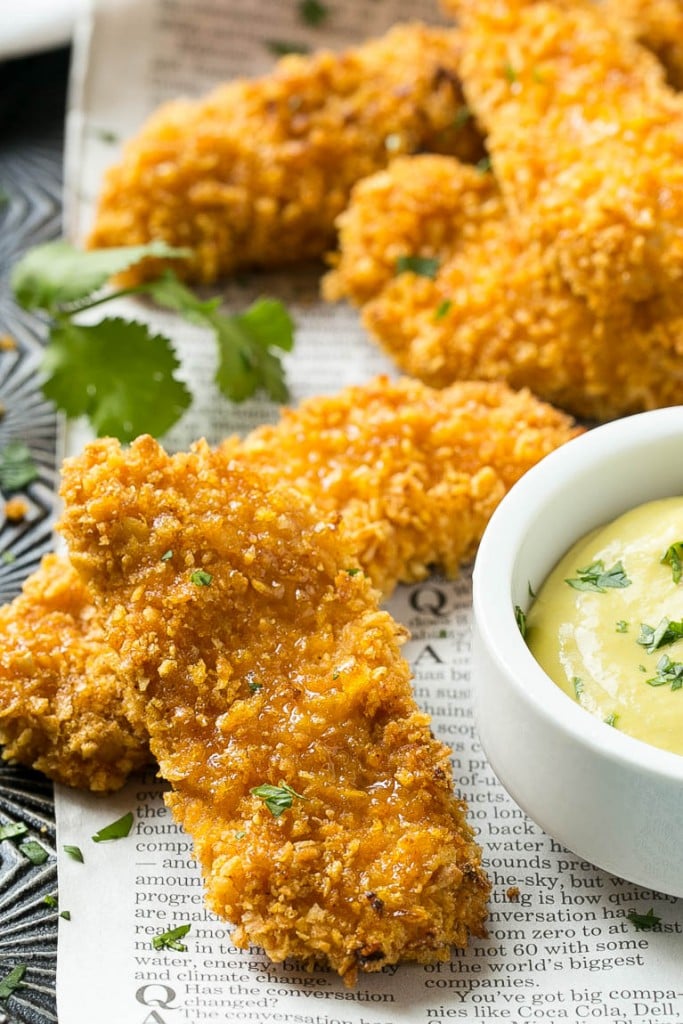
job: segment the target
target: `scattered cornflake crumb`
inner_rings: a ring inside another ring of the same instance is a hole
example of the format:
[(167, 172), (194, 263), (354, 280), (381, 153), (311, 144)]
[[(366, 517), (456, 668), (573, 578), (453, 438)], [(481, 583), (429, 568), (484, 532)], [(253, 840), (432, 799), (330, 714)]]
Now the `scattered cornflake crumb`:
[(7, 519), (13, 522), (19, 522), (25, 518), (29, 509), (28, 503), (22, 498), (15, 497), (8, 500), (5, 505), (5, 515)]
[(514, 902), (518, 901), (520, 894), (520, 890), (518, 886), (510, 886), (506, 891), (506, 895), (509, 900)]

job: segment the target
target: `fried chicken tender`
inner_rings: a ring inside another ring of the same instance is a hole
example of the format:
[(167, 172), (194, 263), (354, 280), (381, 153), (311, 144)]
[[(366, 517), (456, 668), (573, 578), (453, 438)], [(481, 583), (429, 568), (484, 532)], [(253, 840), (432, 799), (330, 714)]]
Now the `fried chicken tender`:
[(446, 6), (458, 15), (463, 39), (460, 65), (465, 97), (486, 134), (486, 142), (505, 203), (521, 235), (541, 245), (543, 260), (558, 268), (574, 293), (584, 298), (594, 312), (602, 316), (610, 314), (615, 306), (658, 297), (683, 288), (683, 107), (680, 97), (666, 85), (661, 64), (589, 0), (502, 0), (490, 5), (471, 0), (446, 0)]
[[(201, 442), (189, 452), (169, 457), (153, 439), (142, 436), (125, 452), (113, 439), (97, 442), (66, 464), (62, 491), (66, 508), (61, 525), (75, 566), (109, 614), (108, 630), (131, 682), (146, 697), (145, 718), (161, 774), (173, 787), (168, 801), (176, 818), (193, 837), (212, 909), (234, 924), (237, 944), (259, 943), (276, 962), (290, 956), (332, 967), (350, 984), (359, 970), (372, 971), (402, 959), (430, 962), (447, 958), (452, 945), (465, 946), (469, 934), (482, 935), (488, 887), (463, 804), (453, 796), (448, 750), (431, 736), (428, 716), (418, 710), (411, 693), (409, 667), (399, 653), (404, 631), (378, 605), (378, 595), (358, 566), (350, 544), (293, 490), (268, 486), (248, 467), (231, 463)], [(264, 786), (276, 787), (269, 807)]]
[[(362, 307), (364, 324), (404, 371), (440, 388), (458, 379), (503, 380), (515, 388), (527, 387), (540, 397), (581, 417), (599, 420), (679, 402), (683, 362), (683, 289), (625, 307), (619, 306), (600, 318), (569, 287), (557, 267), (546, 259), (543, 244), (528, 238), (509, 215), (495, 178), (446, 157), (425, 155), (401, 159), (355, 186), (349, 208), (339, 219), (341, 252), (323, 287), (328, 300), (346, 297)], [(404, 255), (431, 260), (429, 276), (409, 271), (397, 274), (397, 260)]]
[[(526, 469), (578, 432), (569, 419), (525, 392), (517, 394), (501, 385), (466, 382), (437, 393), (416, 381), (379, 379), (332, 396), (310, 399), (297, 410), (284, 411), (279, 425), (259, 428), (242, 441), (231, 437), (221, 447), (219, 456), (228, 464), (238, 463), (257, 473), (265, 487), (288, 482), (315, 508), (319, 519), (339, 524), (357, 560), (377, 587), (388, 595), (398, 581), (420, 580), (433, 565), (455, 576), (461, 563), (470, 557), (496, 504)], [(24, 586), (24, 594), (0, 611), (0, 739), (6, 744), (3, 756), (38, 768), (64, 784), (99, 790), (118, 789), (130, 771), (150, 759), (147, 731), (135, 692), (125, 687), (109, 637), (104, 606), (94, 607), (87, 588), (66, 556), (50, 556)]]
[[(174, 269), (193, 279), (207, 283), (240, 267), (275, 266), (322, 256), (334, 238), (334, 219), (344, 208), (353, 182), (386, 165), (393, 156), (427, 149), (477, 159), (482, 144), (470, 118), (462, 116), (465, 107), (458, 79), (460, 48), (457, 30), (429, 28), (416, 23), (396, 27), (382, 37), (341, 54), (324, 51), (308, 57), (283, 57), (269, 77), (225, 83), (200, 101), (174, 101), (160, 108), (125, 149), (121, 163), (108, 172), (89, 245), (97, 248), (159, 240), (194, 250), (190, 260), (173, 262)], [(128, 273), (128, 280), (158, 270), (158, 263), (147, 261)]]
[(150, 760), (147, 736), (138, 695), (120, 676), (117, 655), (107, 641), (103, 618), (96, 610), (79, 575), (66, 558), (50, 554), (44, 558), (40, 569), (27, 581), (20, 597), (0, 609), (0, 741), (4, 745), (3, 758), (32, 766), (67, 785), (101, 791), (118, 789), (133, 770)]
[(379, 378), (364, 385), (347, 388), (334, 396), (310, 398), (294, 410), (285, 410), (277, 425), (259, 427), (242, 440), (230, 437), (221, 447), (222, 454), (250, 466), (270, 487), (280, 481), (291, 484), (328, 518), (338, 518), (358, 561), (379, 589), (388, 596), (398, 582), (415, 582), (437, 567), (452, 577), (473, 554), (494, 508), (517, 479), (543, 456), (579, 432), (571, 420), (525, 391), (515, 392), (503, 385), (467, 381), (438, 392), (415, 380)]
[(601, 11), (624, 27), (643, 45), (655, 53), (665, 69), (669, 83), (676, 89), (683, 89), (683, 0), (599, 0)]

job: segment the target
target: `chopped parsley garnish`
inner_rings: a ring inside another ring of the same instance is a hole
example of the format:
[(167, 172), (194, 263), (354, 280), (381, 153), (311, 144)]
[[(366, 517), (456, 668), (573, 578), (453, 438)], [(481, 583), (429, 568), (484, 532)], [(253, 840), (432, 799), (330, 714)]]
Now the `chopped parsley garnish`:
[(256, 693), (260, 691), (263, 687), (263, 683), (255, 681), (249, 681), (248, 685), (249, 689), (252, 693)]
[(180, 365), (169, 337), (153, 333), (145, 324), (112, 316), (90, 324), (79, 323), (79, 314), (123, 295), (143, 295), (213, 333), (218, 347), (217, 386), (229, 400), (239, 402), (263, 388), (274, 401), (285, 401), (288, 395), (279, 351), (289, 351), (293, 344), (293, 323), (282, 303), (262, 297), (241, 315), (220, 313), (220, 298), (200, 299), (168, 269), (158, 278), (116, 291), (104, 291), (109, 278), (150, 257), (165, 260), (190, 257), (191, 250), (173, 248), (161, 242), (83, 252), (60, 240), (35, 247), (13, 268), (12, 285), (17, 302), (26, 310), (42, 310), (49, 318), (49, 333), (42, 366), (44, 395), (70, 418), (86, 416), (97, 434), (111, 434), (126, 442), (144, 432), (158, 436), (168, 430), (191, 404), (192, 395), (176, 373)]
[(302, 21), (311, 26), (316, 27), (321, 25), (326, 21), (329, 16), (329, 8), (319, 0), (300, 0), (298, 7), (299, 15)]
[(25, 835), (28, 833), (28, 827), (23, 823), (10, 823), (0, 826), (0, 840), (10, 839)]
[(0, 1000), (5, 1000), (15, 992), (19, 987), (23, 987), (23, 979), (27, 969), (26, 965), (21, 964), (14, 967), (9, 974), (0, 980)]
[(526, 637), (527, 622), (525, 613), (519, 605), (515, 605), (514, 611), (516, 623), (523, 638)]
[(656, 670), (656, 676), (646, 680), (647, 684), (654, 687), (670, 684), (671, 690), (676, 691), (683, 688), (683, 662), (674, 662), (667, 655), (663, 655), (657, 663)]
[(155, 950), (166, 950), (168, 949), (180, 952), (186, 952), (187, 946), (179, 941), (190, 931), (191, 924), (185, 924), (166, 931), (156, 936), (152, 940), (152, 945)]
[(683, 575), (683, 541), (674, 543), (670, 546), (662, 557), (659, 563), (669, 565), (671, 568), (673, 582), (677, 585), (680, 582)]
[(34, 840), (27, 840), (20, 844), (19, 849), (29, 861), (35, 865), (39, 865), (44, 863), (48, 860), (49, 854), (41, 844)]
[(38, 477), (38, 471), (27, 445), (21, 441), (15, 441), (7, 444), (0, 452), (0, 489), (6, 492), (16, 491), (26, 486)]
[(347, 574), (348, 575), (352, 577), (361, 574), (362, 570), (360, 568), (354, 567), (356, 568), (352, 568), (345, 570)]
[(453, 304), (451, 299), (444, 299), (439, 305), (436, 309), (434, 315), (434, 319), (439, 320), (443, 319), (448, 313), (452, 307)]
[(160, 559), (162, 562), (166, 562), (170, 561), (173, 557), (174, 552), (171, 548), (163, 553)]
[(132, 827), (134, 818), (133, 813), (129, 811), (118, 819), (99, 830), (96, 834), (91, 837), (94, 842), (101, 842), (120, 839), (128, 836)]
[(56, 896), (50, 895), (45, 895), (43, 902), (53, 909), (56, 909), (58, 906), (58, 900)]
[(59, 917), (67, 921), (71, 921), (71, 915), (70, 911), (66, 910), (60, 912)]
[(645, 648), (647, 653), (652, 653), (659, 648), (672, 644), (683, 636), (683, 620), (672, 621), (664, 617), (655, 628), (641, 622), (640, 634), (636, 642)]
[(209, 587), (213, 580), (213, 575), (204, 570), (199, 569), (192, 572), (190, 578), (191, 581), (194, 585), (204, 587)]
[(661, 924), (661, 918), (654, 914), (653, 907), (645, 914), (640, 914), (635, 911), (631, 911), (626, 915), (628, 919), (638, 931), (643, 930), (650, 930)]
[(242, 830), (241, 830), (234, 833), (235, 839), (240, 840), (241, 840), (246, 836), (246, 832)]
[(617, 620), (615, 628), (616, 628), (616, 632), (620, 633), (624, 633), (628, 632), (629, 628), (629, 623), (625, 620)]
[(423, 276), (431, 279), (435, 279), (439, 270), (440, 262), (438, 259), (431, 257), (424, 257), (416, 255), (405, 255), (397, 258), (396, 262), (395, 269), (397, 275), (405, 272), (411, 272), (419, 276)]
[(610, 726), (615, 727), (618, 719), (618, 715), (614, 712), (612, 712), (603, 719), (604, 723)]
[(304, 801), (306, 798), (297, 792), (283, 781), (278, 785), (264, 784), (251, 789), (251, 793), (263, 801), (268, 809), (274, 817), (278, 817), (285, 811), (291, 808), (295, 799)]
[(492, 170), (492, 162), (490, 156), (486, 155), (488, 156), (483, 157), (475, 164), (475, 168), (478, 172), (482, 174), (487, 173)]
[(0, 556), (0, 562), (3, 564), (11, 564), (16, 561), (16, 556), (13, 552), (9, 551), (4, 551)]
[(70, 857), (80, 863), (83, 863), (84, 861), (83, 855), (81, 850), (78, 846), (70, 845), (64, 845), (63, 849), (68, 855)]
[(506, 80), (511, 84), (517, 82), (519, 77), (517, 72), (511, 64), (506, 64), (504, 69)]
[(590, 565), (576, 570), (578, 576), (574, 578), (568, 578), (564, 581), (575, 589), (581, 591), (587, 591), (604, 592), (608, 589), (615, 588), (624, 588), (630, 585), (631, 581), (627, 576), (620, 560), (610, 569), (606, 569), (603, 560), (597, 560)]

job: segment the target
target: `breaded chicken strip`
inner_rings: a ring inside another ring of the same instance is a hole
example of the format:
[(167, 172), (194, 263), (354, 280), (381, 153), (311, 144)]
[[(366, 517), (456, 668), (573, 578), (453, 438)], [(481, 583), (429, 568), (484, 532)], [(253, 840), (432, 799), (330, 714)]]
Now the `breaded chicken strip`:
[[(437, 392), (415, 381), (380, 378), (365, 385), (347, 388), (338, 395), (307, 400), (298, 410), (285, 411), (279, 425), (259, 428), (242, 441), (232, 437), (221, 446), (220, 458), (252, 468), (267, 488), (286, 481), (316, 507), (318, 517), (339, 524), (357, 560), (376, 586), (388, 595), (398, 581), (416, 581), (433, 565), (454, 576), (462, 562), (470, 557), (496, 504), (526, 469), (577, 433), (569, 419), (526, 393), (515, 393), (501, 385), (468, 382)], [(117, 652), (109, 645), (105, 609), (93, 606), (87, 590), (67, 557), (50, 556), (25, 585), (24, 594), (0, 612), (0, 737), (6, 744), (4, 756), (34, 766), (62, 783), (100, 790), (119, 788), (129, 771), (149, 758), (148, 739), (139, 704), (120, 682)]]
[[(460, 50), (458, 31), (412, 24), (394, 28), (383, 37), (341, 54), (329, 52), (282, 58), (271, 75), (255, 80), (239, 80), (223, 85), (199, 101), (176, 101), (163, 106), (127, 145), (121, 163), (108, 173), (89, 244), (97, 248), (160, 240), (194, 249), (192, 259), (172, 265), (187, 277), (207, 283), (239, 267), (276, 266), (321, 256), (334, 238), (334, 218), (344, 209), (352, 183), (386, 165), (393, 156), (427, 149), (476, 159), (482, 143), (467, 116), (458, 78)], [(148, 262), (128, 272), (128, 279), (159, 268)]]
[(458, 15), (463, 35), (461, 71), (466, 98), (487, 136), (487, 145), (505, 202), (521, 236), (540, 244), (544, 260), (601, 316), (610, 313), (617, 304), (654, 298), (683, 288), (683, 107), (680, 97), (666, 85), (659, 61), (588, 0), (499, 0), (491, 5), (472, 0), (446, 0), (446, 5)]
[(147, 734), (138, 695), (121, 677), (117, 655), (108, 642), (102, 615), (95, 610), (82, 580), (66, 558), (48, 554), (39, 569), (26, 583), (22, 595), (0, 610), (0, 743), (4, 744), (3, 758), (30, 765), (65, 784), (99, 791), (112, 790), (122, 786), (130, 772), (149, 761)]
[(168, 801), (176, 818), (193, 837), (212, 909), (235, 925), (237, 944), (259, 943), (276, 962), (290, 956), (331, 966), (350, 984), (359, 970), (372, 971), (402, 959), (430, 962), (447, 958), (452, 945), (465, 946), (469, 934), (482, 934), (488, 886), (462, 803), (453, 796), (448, 750), (431, 736), (428, 717), (417, 709), (411, 693), (409, 668), (398, 650), (404, 633), (378, 605), (378, 595), (357, 565), (354, 552), (332, 523), (322, 521), (294, 490), (267, 486), (247, 467), (231, 464), (204, 444), (170, 458), (150, 437), (142, 437), (125, 452), (112, 440), (97, 441), (66, 465), (62, 490), (66, 510), (61, 524), (74, 564), (110, 615), (107, 629), (132, 684), (144, 695), (151, 748), (173, 789)]
[(293, 485), (327, 518), (338, 518), (356, 556), (375, 585), (387, 596), (398, 582), (422, 580), (435, 566), (452, 577), (473, 554), (492, 512), (507, 491), (527, 469), (578, 432), (571, 420), (529, 394), (491, 383), (463, 382), (438, 392), (415, 380), (379, 378), (365, 385), (348, 388), (333, 396), (311, 398), (294, 410), (286, 410), (276, 425), (257, 428), (243, 440), (231, 437), (220, 447), (223, 455), (253, 468), (270, 487), (280, 481)]
[(683, 0), (597, 0), (605, 14), (627, 29), (639, 42), (654, 52), (665, 68), (669, 83), (676, 89), (683, 89)]
[[(519, 232), (491, 174), (481, 174), (451, 158), (428, 155), (402, 159), (356, 186), (349, 209), (339, 218), (341, 254), (323, 286), (328, 299), (346, 297), (363, 307), (363, 322), (403, 370), (438, 387), (463, 378), (502, 380), (516, 388), (527, 387), (542, 398), (583, 418), (602, 419), (679, 402), (683, 369), (683, 288), (648, 301), (618, 307), (601, 319), (568, 286), (557, 268), (546, 259), (544, 247)], [(422, 260), (415, 271), (402, 271), (401, 257)]]

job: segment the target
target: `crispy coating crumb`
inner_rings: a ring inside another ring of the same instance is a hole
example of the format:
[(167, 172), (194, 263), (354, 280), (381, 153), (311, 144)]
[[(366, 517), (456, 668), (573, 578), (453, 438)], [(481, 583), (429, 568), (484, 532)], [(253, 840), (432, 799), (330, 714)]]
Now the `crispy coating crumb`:
[[(75, 564), (102, 605), (114, 609), (107, 622), (111, 640), (133, 685), (146, 697), (145, 718), (162, 775), (172, 783), (171, 809), (194, 839), (212, 908), (235, 925), (238, 944), (259, 943), (275, 961), (289, 956), (327, 964), (351, 984), (358, 971), (375, 971), (402, 958), (430, 962), (448, 957), (451, 945), (465, 945), (469, 934), (482, 934), (489, 887), (462, 803), (453, 796), (448, 750), (431, 736), (428, 717), (417, 709), (411, 693), (408, 666), (399, 654), (403, 631), (378, 606), (378, 596), (363, 573), (349, 573), (356, 564), (353, 550), (332, 523), (325, 523), (295, 491), (268, 486), (249, 468), (229, 462), (200, 442), (189, 452), (170, 457), (150, 437), (142, 437), (125, 452), (112, 440), (97, 441), (66, 465), (62, 490), (66, 510), (61, 524)], [(298, 794), (291, 807), (276, 817), (252, 789), (286, 783)]]
[(676, 89), (683, 89), (683, 0), (598, 0), (601, 10), (609, 17), (625, 28), (641, 43), (654, 52), (665, 68), (669, 83)]
[[(527, 468), (578, 432), (569, 419), (525, 392), (517, 394), (502, 385), (468, 382), (437, 392), (416, 381), (379, 379), (329, 397), (309, 399), (299, 409), (285, 411), (278, 426), (258, 428), (243, 441), (230, 437), (220, 449), (220, 458), (250, 466), (267, 487), (286, 481), (315, 507), (320, 518), (339, 523), (355, 556), (375, 585), (388, 595), (398, 581), (420, 580), (434, 564), (452, 576), (472, 554), (491, 513), (502, 496)], [(5, 756), (36, 767), (65, 784), (101, 790), (119, 788), (129, 772), (150, 757), (141, 708), (117, 676), (117, 654), (108, 646), (107, 609), (93, 606), (86, 588), (66, 557), (50, 556), (27, 583), (23, 595), (0, 612), (0, 636), (3, 650), (0, 695)]]
[[(329, 300), (345, 296), (363, 307), (363, 323), (404, 371), (440, 388), (460, 379), (504, 380), (514, 388), (527, 387), (542, 398), (583, 418), (604, 419), (679, 402), (683, 340), (683, 289), (672, 289), (658, 299), (617, 306), (609, 313), (599, 318), (583, 299), (573, 293), (541, 243), (528, 240), (510, 216), (493, 174), (482, 174), (450, 157), (424, 155), (401, 159), (355, 186), (350, 206), (339, 219), (341, 252), (323, 287)], [(434, 279), (411, 272), (396, 273), (396, 258), (406, 254), (436, 259), (439, 268)]]
[(147, 736), (137, 696), (122, 679), (115, 651), (108, 644), (102, 616), (96, 613), (82, 580), (66, 558), (50, 554), (44, 558), (40, 569), (27, 581), (22, 594), (13, 603), (0, 608), (0, 743), (4, 744), (2, 757), (29, 765), (68, 785), (106, 792), (122, 786), (130, 772), (149, 760)]
[[(243, 266), (275, 266), (321, 256), (334, 237), (334, 220), (346, 204), (352, 183), (387, 164), (394, 156), (426, 149), (476, 159), (482, 147), (472, 119), (457, 116), (465, 108), (458, 78), (459, 36), (456, 30), (429, 28), (418, 23), (396, 27), (383, 37), (341, 54), (323, 51), (309, 57), (289, 56), (280, 61), (271, 75), (255, 80), (239, 80), (223, 85), (199, 101), (175, 101), (162, 107), (127, 145), (121, 163), (108, 173), (89, 243), (93, 248), (132, 244), (158, 239), (195, 250), (191, 260), (172, 263), (176, 270), (204, 283)], [(128, 279), (159, 270), (150, 260), (128, 275)]]
[(458, 15), (463, 37), (461, 72), (466, 99), (486, 134), (486, 142), (507, 208), (521, 234), (541, 244), (546, 260), (555, 264), (574, 292), (585, 298), (593, 310), (603, 316), (621, 302), (628, 304), (682, 290), (683, 280), (683, 108), (680, 97), (666, 85), (661, 64), (590, 0), (504, 0), (490, 5), (471, 0), (447, 0), (446, 5)]
[(242, 441), (232, 437), (221, 446), (223, 454), (253, 467), (269, 485), (282, 481), (291, 484), (326, 516), (339, 516), (357, 559), (382, 593), (389, 594), (397, 583), (423, 579), (434, 566), (452, 577), (471, 556), (495, 507), (516, 480), (534, 463), (579, 432), (570, 419), (529, 394), (491, 383), (463, 382), (439, 392), (415, 380), (379, 378), (365, 385), (346, 388), (336, 395), (310, 399), (294, 410), (285, 411), (277, 425), (259, 427)]
[(29, 509), (28, 502), (23, 498), (16, 496), (6, 501), (4, 508), (4, 512), (7, 519), (12, 522), (20, 522), (27, 516)]

